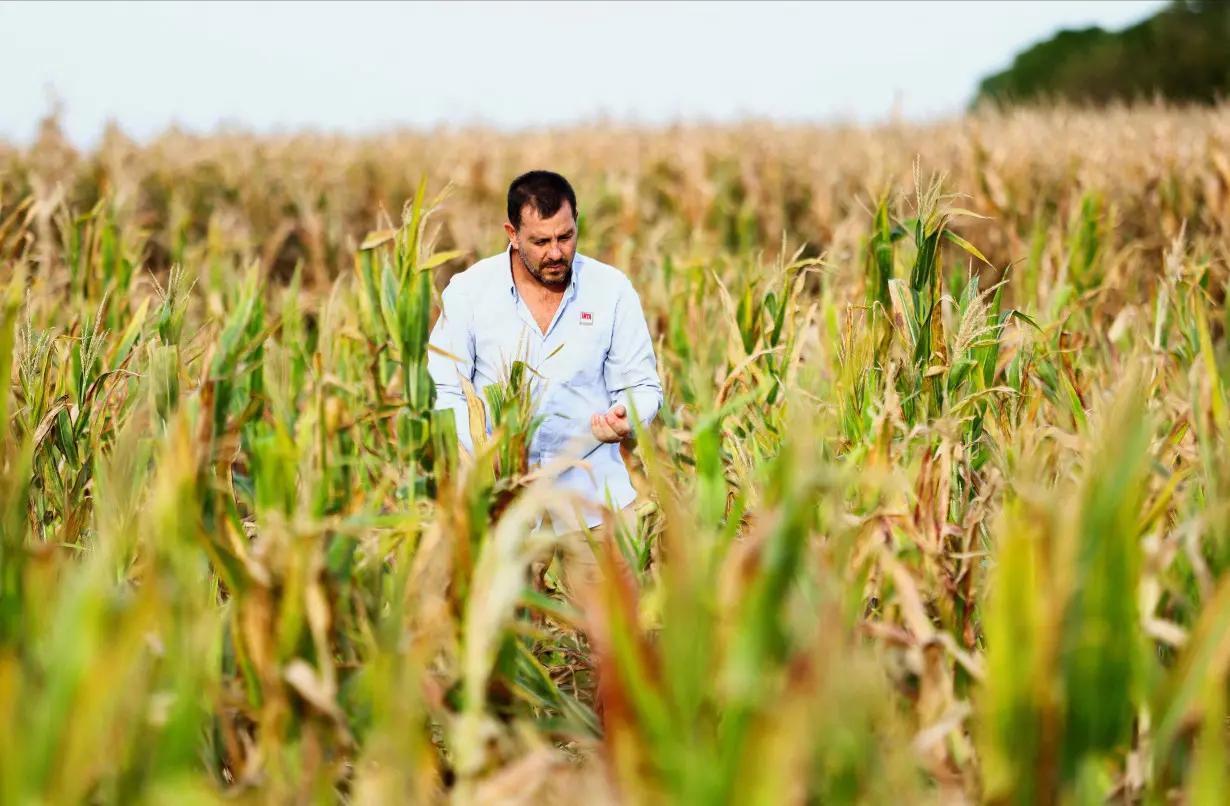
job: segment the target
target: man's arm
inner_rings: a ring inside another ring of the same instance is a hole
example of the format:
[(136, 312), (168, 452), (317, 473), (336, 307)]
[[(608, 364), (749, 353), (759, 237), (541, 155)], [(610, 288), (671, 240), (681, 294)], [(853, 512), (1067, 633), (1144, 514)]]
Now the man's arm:
[(604, 369), (604, 377), (608, 392), (612, 399), (612, 408), (623, 406), (629, 419), (635, 414), (645, 428), (656, 416), (663, 401), (663, 392), (658, 373), (653, 343), (639, 296), (629, 280), (624, 279), (616, 303), (612, 341)]
[(459, 440), (466, 450), (473, 454), (474, 448), (470, 431), (468, 406), (461, 382), (462, 378), (472, 381), (475, 361), (475, 345), (471, 326), (473, 311), (460, 282), (455, 275), (442, 293), (441, 311), (429, 339), (429, 345), (459, 360), (428, 350), (428, 370), (436, 388), (436, 410), (452, 410), (456, 419), (456, 427)]

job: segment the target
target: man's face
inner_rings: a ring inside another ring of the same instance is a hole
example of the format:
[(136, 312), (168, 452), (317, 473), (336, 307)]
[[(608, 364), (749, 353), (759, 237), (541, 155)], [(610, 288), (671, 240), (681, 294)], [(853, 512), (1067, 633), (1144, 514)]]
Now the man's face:
[(523, 208), (520, 228), (514, 231), (510, 223), (506, 225), (513, 248), (517, 251), (526, 270), (541, 283), (547, 286), (556, 287), (567, 285), (571, 278), (571, 268), (576, 250), (576, 221), (570, 205), (566, 201), (555, 215), (544, 219), (531, 204)]

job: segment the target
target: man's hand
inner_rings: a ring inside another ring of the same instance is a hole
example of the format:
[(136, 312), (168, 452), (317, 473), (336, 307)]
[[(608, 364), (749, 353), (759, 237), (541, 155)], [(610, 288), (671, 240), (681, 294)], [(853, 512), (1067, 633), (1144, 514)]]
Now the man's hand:
[(623, 405), (616, 405), (605, 414), (596, 414), (591, 417), (591, 431), (595, 438), (603, 443), (620, 443), (631, 435), (631, 426), (626, 409)]

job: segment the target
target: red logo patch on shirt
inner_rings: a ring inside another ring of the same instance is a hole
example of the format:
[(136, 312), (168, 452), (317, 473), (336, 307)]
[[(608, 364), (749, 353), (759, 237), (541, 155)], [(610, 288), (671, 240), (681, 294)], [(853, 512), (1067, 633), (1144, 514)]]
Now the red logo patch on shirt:
[(593, 313), (589, 312), (580, 312), (580, 325), (593, 325)]

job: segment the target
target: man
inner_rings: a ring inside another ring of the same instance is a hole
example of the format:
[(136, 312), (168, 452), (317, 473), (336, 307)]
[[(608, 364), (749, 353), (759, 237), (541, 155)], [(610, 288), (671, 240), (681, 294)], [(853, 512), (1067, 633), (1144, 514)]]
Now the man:
[(504, 381), (504, 371), (521, 358), (542, 377), (529, 374), (544, 419), (529, 448), (530, 466), (546, 467), (561, 461), (582, 459), (591, 467), (566, 469), (555, 482), (562, 490), (578, 494), (587, 504), (580, 512), (563, 501), (549, 510), (550, 525), (563, 542), (565, 586), (595, 579), (597, 563), (581, 528), (600, 526), (609, 498), (624, 524), (634, 523), (635, 493), (619, 445), (633, 434), (632, 413), (646, 426), (654, 419), (663, 400), (653, 345), (637, 292), (622, 271), (577, 252), (578, 217), (574, 190), (563, 176), (549, 171), (531, 171), (513, 180), (507, 194), (507, 250), (480, 261), (453, 277), (442, 294), (442, 309), (429, 343), (458, 360), (429, 352), (429, 369), (437, 388), (437, 408), (453, 410), (462, 446), (473, 453), (468, 409), (461, 379), (470, 381), (481, 398), (484, 386)]

